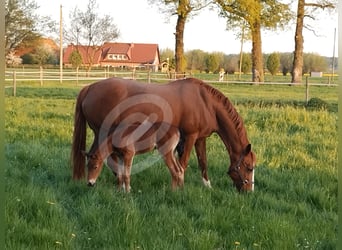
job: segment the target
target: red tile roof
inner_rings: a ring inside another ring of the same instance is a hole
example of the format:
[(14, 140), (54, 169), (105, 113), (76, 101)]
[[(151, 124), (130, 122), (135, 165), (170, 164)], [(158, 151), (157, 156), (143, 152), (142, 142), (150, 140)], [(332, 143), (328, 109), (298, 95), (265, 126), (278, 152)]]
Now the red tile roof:
[[(146, 64), (159, 64), (160, 59), (159, 55), (159, 51), (158, 44), (152, 44), (130, 43), (104, 43), (103, 45), (98, 47), (96, 51), (90, 47), (79, 45), (80, 46), (73, 45), (69, 45), (66, 49), (64, 53), (63, 60), (64, 63), (69, 63), (69, 57), (71, 53), (74, 49), (78, 49), (82, 56), (85, 65), (88, 61), (86, 58), (87, 52), (86, 54), (87, 49), (91, 51), (91, 53), (95, 53), (93, 60), (93, 65), (104, 63), (109, 63), (116, 64), (123, 63)], [(127, 59), (118, 60), (110, 59), (107, 57), (109, 54), (116, 55), (123, 55), (127, 57)]]

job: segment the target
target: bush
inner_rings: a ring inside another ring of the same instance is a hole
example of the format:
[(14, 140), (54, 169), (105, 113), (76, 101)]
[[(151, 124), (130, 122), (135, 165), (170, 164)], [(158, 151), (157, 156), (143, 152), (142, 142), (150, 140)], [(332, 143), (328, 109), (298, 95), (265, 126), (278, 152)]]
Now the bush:
[(320, 109), (328, 109), (329, 106), (328, 103), (323, 100), (319, 98), (315, 97), (316, 98), (312, 98), (308, 101), (307, 106), (307, 107), (311, 108)]

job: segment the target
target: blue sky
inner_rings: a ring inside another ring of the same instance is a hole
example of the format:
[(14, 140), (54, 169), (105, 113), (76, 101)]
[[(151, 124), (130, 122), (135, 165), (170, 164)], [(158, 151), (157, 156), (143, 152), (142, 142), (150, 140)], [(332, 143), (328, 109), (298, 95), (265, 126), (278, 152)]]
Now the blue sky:
[[(121, 35), (117, 42), (155, 43), (159, 44), (160, 49), (170, 48), (174, 50), (174, 37), (176, 18), (174, 17), (168, 20), (165, 15), (161, 14), (158, 9), (148, 4), (147, 0), (97, 0), (99, 7), (99, 12), (106, 14), (112, 15), (115, 23), (119, 28)], [(184, 44), (185, 50), (198, 49), (209, 52), (218, 51), (228, 54), (239, 54), (241, 42), (237, 39), (233, 31), (226, 30), (225, 19), (218, 17), (216, 11), (205, 10), (187, 22), (185, 27)], [(310, 31), (304, 30), (304, 52), (312, 52), (331, 57), (333, 55), (334, 35), (334, 30), (338, 31), (337, 22), (337, 11), (335, 15), (324, 14), (318, 17), (319, 19), (314, 23), (317, 36)], [(285, 31), (274, 32), (266, 31), (262, 31), (262, 47), (263, 53), (280, 52), (292, 52), (294, 49), (294, 34), (295, 26), (294, 24)], [(67, 24), (70, 11), (77, 5), (80, 9), (84, 10), (88, 1), (72, 0), (61, 0), (57, 1), (35, 0), (40, 7), (39, 13), (50, 16), (56, 21), (59, 21), (60, 5), (63, 6), (63, 18)], [(246, 41), (243, 46), (244, 52), (251, 52), (251, 42)], [(338, 56), (337, 39), (338, 35), (336, 33), (336, 39), (335, 56)]]

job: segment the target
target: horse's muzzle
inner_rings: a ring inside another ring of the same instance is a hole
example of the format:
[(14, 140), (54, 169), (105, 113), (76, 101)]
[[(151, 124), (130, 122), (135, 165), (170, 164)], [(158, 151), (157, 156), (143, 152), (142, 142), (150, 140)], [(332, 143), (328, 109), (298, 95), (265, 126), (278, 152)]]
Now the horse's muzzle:
[(94, 187), (95, 185), (95, 183), (90, 182), (89, 181), (87, 185), (90, 187)]

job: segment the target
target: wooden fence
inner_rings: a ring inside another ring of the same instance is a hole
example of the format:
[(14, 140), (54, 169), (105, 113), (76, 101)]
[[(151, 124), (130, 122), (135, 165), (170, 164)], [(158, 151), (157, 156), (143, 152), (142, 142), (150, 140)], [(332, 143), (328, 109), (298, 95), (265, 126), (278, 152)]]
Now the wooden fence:
[[(246, 78), (238, 81), (239, 75), (229, 75), (225, 74), (223, 78), (218, 74), (177, 74), (171, 72), (159, 73), (161, 72), (139, 71), (134, 70), (130, 71), (116, 71), (105, 68), (104, 70), (96, 70), (88, 72), (86, 71), (76, 71), (66, 70), (61, 73), (59, 70), (33, 70), (19, 69), (7, 70), (5, 73), (6, 88), (13, 88), (13, 96), (16, 96), (17, 82), (39, 82), (42, 87), (46, 81), (56, 81), (62, 83), (66, 81), (73, 81), (77, 84), (81, 82), (86, 84), (92, 82), (111, 77), (119, 77), (127, 79), (132, 79), (150, 83), (153, 82), (168, 82), (178, 78), (191, 77), (195, 77), (203, 80), (209, 83), (236, 84), (256, 84), (256, 82), (247, 81)], [(322, 77), (318, 79), (305, 76), (302, 85), (305, 84), (306, 88), (306, 101), (308, 101), (309, 95), (309, 86), (338, 86), (334, 81), (334, 77), (330, 76)], [(280, 81), (273, 81), (273, 76), (270, 81), (259, 83), (257, 84), (280, 85), (292, 85), (289, 78), (277, 78), (282, 80)], [(246, 75), (250, 80), (251, 76)]]

